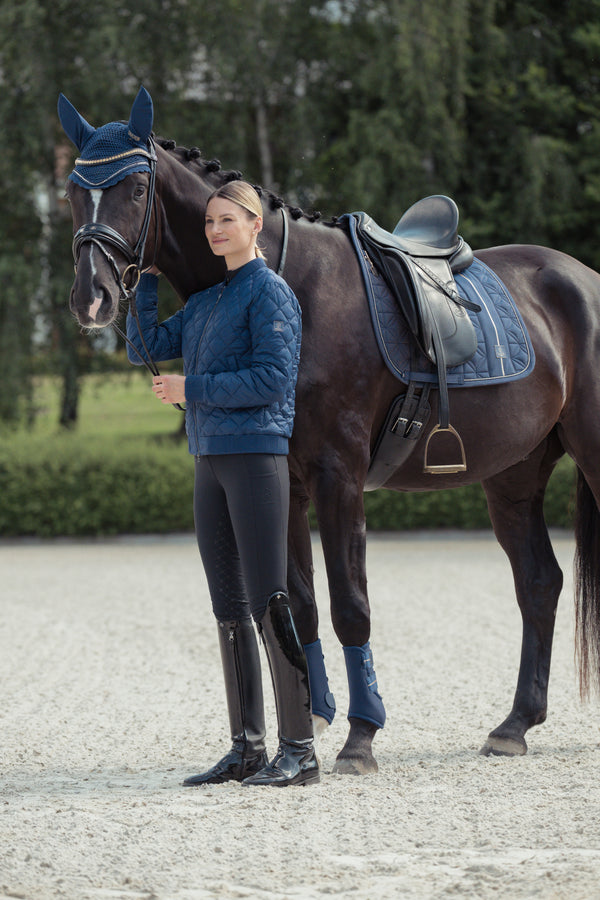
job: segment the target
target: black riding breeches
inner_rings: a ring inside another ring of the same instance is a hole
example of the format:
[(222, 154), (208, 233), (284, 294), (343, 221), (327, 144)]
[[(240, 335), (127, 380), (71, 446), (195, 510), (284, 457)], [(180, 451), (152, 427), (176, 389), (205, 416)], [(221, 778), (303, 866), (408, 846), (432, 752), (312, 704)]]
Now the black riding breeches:
[(289, 508), (289, 475), (287, 457), (283, 455), (246, 453), (195, 457), (194, 515), (197, 541), (208, 583), (214, 614), (218, 620), (238, 620), (252, 615), (257, 622), (263, 617), (269, 598), (278, 591), (287, 592), (287, 539)]

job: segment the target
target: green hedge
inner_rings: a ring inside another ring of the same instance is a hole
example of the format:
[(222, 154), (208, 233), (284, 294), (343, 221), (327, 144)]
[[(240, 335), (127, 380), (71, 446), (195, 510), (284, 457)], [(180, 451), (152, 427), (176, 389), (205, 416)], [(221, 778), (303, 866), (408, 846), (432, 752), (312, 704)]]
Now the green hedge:
[(0, 536), (34, 535), (39, 536), (111, 535), (123, 533), (157, 533), (189, 530), (193, 528), (192, 502), (193, 462), (184, 445), (167, 445), (146, 442), (128, 443), (110, 448), (89, 448), (73, 438), (51, 443), (46, 454), (38, 449), (0, 462)]
[[(193, 464), (184, 441), (176, 441), (166, 436), (122, 439), (66, 435), (61, 437), (18, 440), (0, 447), (0, 536), (79, 536), (176, 532), (193, 530), (192, 500)], [(382, 490), (364, 495), (369, 530), (402, 530), (436, 528), (483, 529), (490, 527), (484, 494), (479, 484), (463, 488), (425, 493), (397, 493)], [(571, 527), (574, 486), (574, 466), (564, 458), (553, 475), (547, 493), (546, 510), (549, 526)], [(315, 525), (314, 513), (310, 521)]]

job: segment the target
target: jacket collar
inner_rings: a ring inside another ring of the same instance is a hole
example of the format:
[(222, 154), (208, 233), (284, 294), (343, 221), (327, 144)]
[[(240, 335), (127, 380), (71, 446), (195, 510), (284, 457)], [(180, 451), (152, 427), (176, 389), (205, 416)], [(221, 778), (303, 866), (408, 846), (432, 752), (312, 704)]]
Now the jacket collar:
[(263, 258), (257, 256), (256, 258), (245, 264), (227, 275), (225, 279), (225, 284), (227, 285), (238, 282), (255, 273), (260, 268), (264, 267), (266, 264)]

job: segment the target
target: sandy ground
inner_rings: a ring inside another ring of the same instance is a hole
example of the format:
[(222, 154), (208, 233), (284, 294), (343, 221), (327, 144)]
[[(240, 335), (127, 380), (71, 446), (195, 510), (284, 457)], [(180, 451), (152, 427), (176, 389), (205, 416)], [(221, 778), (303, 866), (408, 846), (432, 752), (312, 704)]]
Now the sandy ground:
[[(184, 790), (181, 779), (215, 761), (229, 744), (216, 632), (193, 539), (186, 537), (71, 543), (61, 541), (0, 543), (0, 672), (4, 695), (0, 711), (0, 897), (210, 900), (214, 898), (386, 900), (390, 898), (600, 898), (600, 815), (598, 707), (580, 705), (573, 662), (572, 570), (573, 544), (570, 535), (554, 535), (554, 544), (566, 578), (557, 620), (548, 723), (529, 733), (529, 754), (519, 759), (484, 758), (477, 753), (486, 736), (509, 712), (515, 687), (520, 646), (520, 620), (507, 561), (491, 536), (432, 535), (372, 536), (369, 541), (369, 584), (373, 614), (372, 648), (389, 721), (374, 742), (380, 773), (362, 778), (330, 774), (337, 753), (345, 740), (347, 693), (342, 652), (330, 627), (324, 568), (317, 539), (315, 560), (325, 654), (339, 714), (319, 745), (324, 774), (320, 785), (282, 790), (246, 788), (236, 784)], [(275, 750), (276, 730), (272, 693), (266, 684), (270, 750)]]

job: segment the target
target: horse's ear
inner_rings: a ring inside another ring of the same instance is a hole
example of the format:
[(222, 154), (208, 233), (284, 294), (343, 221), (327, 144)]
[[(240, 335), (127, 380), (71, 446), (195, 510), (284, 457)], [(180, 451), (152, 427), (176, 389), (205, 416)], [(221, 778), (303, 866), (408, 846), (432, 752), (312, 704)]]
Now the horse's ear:
[(129, 123), (129, 128), (130, 136), (135, 140), (141, 142), (146, 143), (152, 131), (153, 119), (153, 106), (151, 97), (147, 90), (142, 85), (134, 101), (131, 111)]
[(80, 114), (65, 96), (61, 92), (58, 102), (58, 115), (63, 128), (66, 134), (75, 145), (80, 152), (96, 129), (91, 126)]

